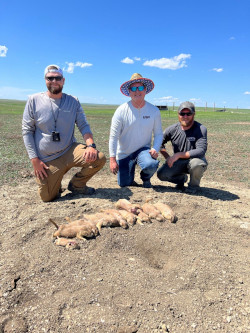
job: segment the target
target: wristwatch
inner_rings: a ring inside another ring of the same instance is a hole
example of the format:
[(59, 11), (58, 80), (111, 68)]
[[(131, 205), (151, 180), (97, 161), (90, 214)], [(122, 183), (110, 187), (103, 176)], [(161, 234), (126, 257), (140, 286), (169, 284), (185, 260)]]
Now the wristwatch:
[(95, 149), (96, 149), (96, 145), (97, 144), (93, 143), (89, 145), (87, 145), (87, 147), (91, 147)]

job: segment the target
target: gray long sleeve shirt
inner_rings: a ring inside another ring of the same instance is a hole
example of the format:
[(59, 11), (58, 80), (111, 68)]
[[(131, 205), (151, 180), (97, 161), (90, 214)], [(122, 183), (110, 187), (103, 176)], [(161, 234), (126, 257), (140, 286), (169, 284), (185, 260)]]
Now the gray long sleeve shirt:
[(115, 112), (112, 120), (110, 132), (109, 147), (110, 157), (115, 157), (119, 160), (124, 158), (142, 147), (151, 147), (152, 133), (154, 136), (153, 148), (158, 152), (160, 148), (163, 138), (161, 122), (161, 117), (159, 109), (150, 103), (146, 102), (143, 108), (137, 109), (133, 106), (131, 101), (130, 101), (119, 106)]
[(171, 140), (173, 148), (174, 153), (181, 152), (189, 152), (191, 158), (198, 158), (205, 159), (205, 155), (207, 148), (207, 130), (205, 126), (201, 124), (195, 121), (192, 127), (186, 131), (182, 130), (181, 125), (179, 122), (170, 126), (164, 130), (164, 138), (162, 143), (162, 147), (165, 147), (164, 144)]
[[(78, 99), (72, 96), (63, 93), (59, 107), (55, 102), (55, 100), (49, 98), (46, 92), (42, 92), (30, 96), (26, 104), (23, 116), (22, 127), (23, 140), (30, 159), (37, 157), (44, 162), (53, 160), (64, 154), (76, 140), (74, 135), (75, 123), (82, 134), (91, 133), (90, 127), (86, 119), (86, 117)], [(56, 131), (60, 133), (60, 141), (52, 141), (52, 131)]]

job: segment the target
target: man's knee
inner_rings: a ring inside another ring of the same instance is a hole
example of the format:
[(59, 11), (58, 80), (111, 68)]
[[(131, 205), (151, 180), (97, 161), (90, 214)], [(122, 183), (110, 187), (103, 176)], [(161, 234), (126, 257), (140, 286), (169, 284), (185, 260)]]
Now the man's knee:
[(106, 161), (107, 160), (105, 155), (101, 152), (99, 152), (98, 155), (98, 160), (101, 166), (103, 167), (105, 165)]
[(39, 189), (38, 191), (38, 195), (39, 194), (42, 201), (45, 202), (50, 202), (57, 198), (59, 195), (59, 190), (58, 193), (54, 194), (50, 194), (47, 190), (43, 190)]
[(189, 172), (197, 168), (198, 166), (198, 169), (205, 171), (207, 168), (207, 164), (204, 160), (197, 158), (194, 158), (190, 159), (188, 166)]
[(154, 172), (157, 170), (159, 163), (159, 161), (152, 158), (152, 160), (146, 162), (143, 168), (143, 171)]

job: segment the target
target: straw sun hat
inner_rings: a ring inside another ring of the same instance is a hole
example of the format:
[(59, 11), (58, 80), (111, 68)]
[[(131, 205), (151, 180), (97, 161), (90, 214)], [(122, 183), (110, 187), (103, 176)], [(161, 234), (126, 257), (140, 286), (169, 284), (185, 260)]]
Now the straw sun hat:
[(131, 77), (129, 81), (127, 81), (121, 85), (120, 89), (123, 94), (127, 96), (129, 96), (129, 89), (130, 85), (137, 82), (141, 82), (146, 88), (146, 95), (154, 89), (154, 83), (152, 80), (145, 78), (143, 78), (141, 74), (137, 73), (134, 73)]

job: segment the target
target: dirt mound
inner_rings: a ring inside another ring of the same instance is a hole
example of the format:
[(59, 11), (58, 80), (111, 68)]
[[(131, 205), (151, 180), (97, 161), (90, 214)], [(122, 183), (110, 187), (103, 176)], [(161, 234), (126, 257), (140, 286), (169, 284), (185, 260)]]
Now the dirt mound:
[[(165, 186), (155, 177), (152, 182), (155, 186), (153, 190), (140, 187), (118, 188), (115, 178), (104, 176), (101, 172), (89, 183), (98, 189), (93, 197), (73, 196), (66, 190), (58, 201), (43, 204), (36, 194), (36, 185), (33, 178), (25, 178), (22, 184), (15, 187), (2, 186), (0, 195), (1, 201), (1, 231), (0, 248), (1, 252), (0, 267), (1, 271), (0, 298), (0, 332), (58, 332), (98, 332), (102, 333), (193, 332), (246, 332), (250, 331), (249, 316), (250, 311), (248, 288), (250, 280), (249, 267), (249, 190), (215, 183), (202, 182), (203, 190), (194, 194), (178, 192), (172, 186)], [(129, 199), (131, 203), (143, 204), (147, 198), (168, 203), (177, 214), (178, 219), (177, 223), (157, 222), (133, 226), (128, 229), (116, 228), (103, 228), (100, 236), (86, 241), (79, 241), (81, 249), (69, 251), (53, 243), (52, 235), (55, 229), (48, 219), (52, 218), (61, 224), (67, 215), (73, 219), (80, 214), (96, 212), (106, 208), (113, 208), (116, 201), (121, 198)], [(69, 178), (64, 180), (66, 186)]]

